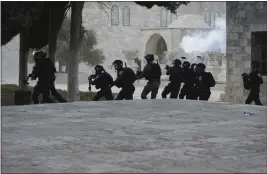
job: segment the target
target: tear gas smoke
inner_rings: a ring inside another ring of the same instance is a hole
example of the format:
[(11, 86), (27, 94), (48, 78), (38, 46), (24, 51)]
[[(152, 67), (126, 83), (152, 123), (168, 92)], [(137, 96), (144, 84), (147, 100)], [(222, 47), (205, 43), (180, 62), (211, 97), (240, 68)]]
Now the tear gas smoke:
[(215, 29), (212, 30), (208, 32), (195, 32), (191, 34), (185, 35), (182, 39), (180, 46), (186, 53), (197, 52), (195, 51), (202, 52), (202, 53), (208, 51), (226, 53), (226, 19), (222, 18), (218, 18), (215, 23)]

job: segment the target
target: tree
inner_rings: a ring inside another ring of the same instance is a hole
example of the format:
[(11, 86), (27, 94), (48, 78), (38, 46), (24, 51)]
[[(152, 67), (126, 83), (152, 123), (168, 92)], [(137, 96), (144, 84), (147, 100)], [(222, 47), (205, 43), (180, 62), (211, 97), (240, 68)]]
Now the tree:
[(105, 59), (104, 54), (103, 56), (103, 51), (99, 49), (94, 49), (95, 45), (97, 45), (96, 33), (92, 30), (87, 30), (89, 31), (85, 31), (84, 38), (81, 44), (81, 48), (79, 52), (79, 59), (84, 63), (89, 66), (95, 66), (95, 65), (103, 63), (103, 62)]
[[(97, 42), (96, 33), (92, 30), (84, 30), (84, 28), (82, 28), (80, 44), (80, 48), (78, 52), (78, 56), (79, 62), (82, 62), (89, 66), (93, 66), (97, 64), (101, 64), (105, 59), (102, 50), (96, 49), (95, 50), (95, 46), (99, 43)], [(63, 67), (67, 67), (64, 69), (67, 74), (68, 70), (67, 64), (68, 66), (69, 53), (70, 31), (70, 19), (66, 18), (63, 22), (57, 38), (57, 50), (55, 54), (55, 61), (58, 62), (59, 68), (58, 72), (63, 72)], [(30, 54), (29, 59), (29, 63), (34, 63), (33, 60), (33, 56), (34, 55)], [(47, 46), (42, 49), (48, 53), (48, 48)], [(30, 51), (33, 52), (33, 50)]]
[(182, 5), (186, 5), (191, 2), (187, 1), (133, 1), (137, 4), (141, 6), (144, 6), (148, 8), (149, 9), (153, 7), (155, 5), (157, 5), (161, 7), (165, 7), (166, 9), (171, 11), (171, 12), (175, 14), (177, 9), (178, 9), (178, 7)]

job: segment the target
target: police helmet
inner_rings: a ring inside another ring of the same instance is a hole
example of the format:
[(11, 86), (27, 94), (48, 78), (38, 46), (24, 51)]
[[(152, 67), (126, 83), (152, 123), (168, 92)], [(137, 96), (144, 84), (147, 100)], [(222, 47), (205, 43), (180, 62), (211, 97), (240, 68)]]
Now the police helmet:
[(173, 62), (174, 65), (180, 66), (181, 65), (181, 61), (179, 59), (175, 59)]
[(41, 58), (46, 58), (46, 52), (42, 51), (36, 51), (32, 54), (34, 54), (34, 58), (39, 59), (37, 58), (43, 59)]
[(184, 68), (189, 68), (190, 66), (190, 62), (188, 61), (184, 61), (182, 65)]
[(96, 65), (94, 68), (96, 72), (98, 71), (99, 72), (104, 71), (104, 70), (103, 66), (99, 65)]
[(195, 66), (198, 68), (200, 68), (204, 70), (206, 69), (206, 65), (202, 63), (199, 63)]
[(114, 66), (115, 64), (122, 67), (123, 66), (123, 62), (120, 60), (115, 60), (113, 63)]
[(253, 61), (251, 64), (252, 67), (256, 68), (260, 68), (260, 63), (257, 61)]
[(154, 61), (154, 55), (150, 54), (149, 54), (145, 56), (145, 59), (148, 61)]

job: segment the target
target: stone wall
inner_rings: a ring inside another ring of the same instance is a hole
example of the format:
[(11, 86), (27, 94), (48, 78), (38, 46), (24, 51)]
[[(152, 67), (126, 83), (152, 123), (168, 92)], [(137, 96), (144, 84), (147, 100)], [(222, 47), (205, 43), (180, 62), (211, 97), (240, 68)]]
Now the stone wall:
[[(119, 9), (119, 21), (120, 21), (118, 26), (111, 26), (111, 10), (104, 6), (105, 10), (100, 8), (97, 2), (87, 1), (85, 5), (83, 12), (83, 23), (86, 29), (94, 29), (97, 34), (98, 44), (98, 48), (103, 49), (105, 57), (107, 58), (106, 63), (109, 64), (115, 59), (119, 58), (124, 59), (124, 54), (121, 52), (124, 50), (139, 50), (140, 57), (144, 51), (140, 49), (140, 45), (146, 45), (141, 41), (142, 37), (142, 33), (140, 29), (145, 29), (160, 28), (160, 12), (162, 7), (155, 6), (150, 9), (145, 8), (147, 7), (142, 7), (130, 1), (126, 2), (115, 2), (105, 3), (110, 7), (113, 5), (117, 5)], [(202, 14), (206, 9), (212, 12), (218, 11), (222, 14), (225, 14), (225, 2), (190, 2), (187, 6), (183, 5), (177, 9), (177, 16), (185, 14)], [(128, 6), (130, 10), (130, 26), (122, 26), (122, 10), (124, 6)], [(167, 25), (171, 24), (172, 20), (170, 12), (167, 12)]]
[[(226, 2), (227, 9), (227, 56), (227, 83), (225, 91), (226, 93), (226, 101), (236, 103), (243, 103), (247, 97), (248, 91), (244, 90), (241, 75), (244, 72), (248, 73), (251, 61), (251, 32), (260, 31), (267, 31), (267, 2)], [(264, 78), (264, 85), (261, 85), (261, 92), (260, 97), (263, 102), (267, 104), (267, 75)]]

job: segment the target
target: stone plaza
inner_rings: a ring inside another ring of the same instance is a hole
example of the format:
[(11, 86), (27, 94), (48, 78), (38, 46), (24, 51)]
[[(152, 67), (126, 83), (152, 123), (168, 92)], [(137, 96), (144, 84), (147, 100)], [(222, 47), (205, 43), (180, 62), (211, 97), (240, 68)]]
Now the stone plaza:
[[(215, 172), (246, 173), (266, 173), (266, 119), (267, 107), (247, 105), (231, 105), (218, 103), (179, 100), (142, 100), (102, 102), (78, 102), (62, 104), (55, 104), (20, 106), (12, 106), (2, 107), (2, 173), (58, 173), (71, 172), (84, 173), (121, 172), (135, 172), (142, 173), (146, 172), (193, 173), (211, 173)], [(248, 111), (254, 114), (250, 116), (243, 113)]]

